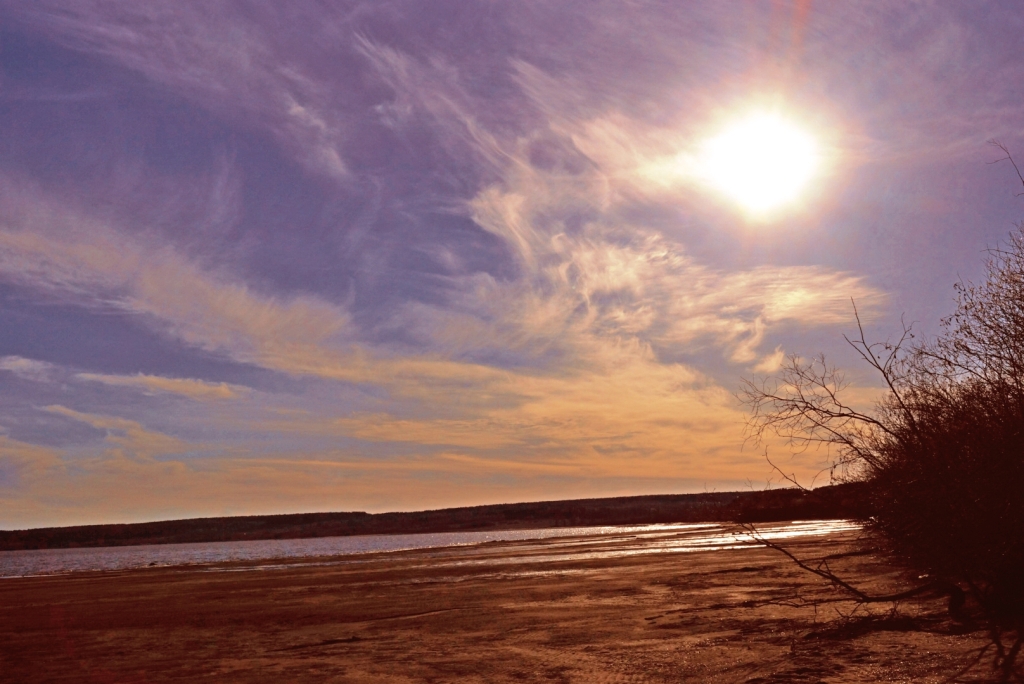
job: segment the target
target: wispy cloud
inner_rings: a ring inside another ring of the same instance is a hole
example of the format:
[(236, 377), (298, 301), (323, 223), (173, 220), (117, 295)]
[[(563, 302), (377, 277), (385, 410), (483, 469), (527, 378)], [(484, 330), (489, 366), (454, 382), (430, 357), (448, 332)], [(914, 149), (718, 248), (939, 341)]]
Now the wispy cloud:
[(40, 382), (45, 382), (51, 380), (55, 366), (49, 363), (17, 356), (5, 356), (0, 358), (0, 370), (7, 371), (24, 378)]
[(201, 401), (214, 400), (235, 399), (249, 392), (248, 388), (222, 382), (216, 383), (186, 378), (171, 378), (144, 374), (128, 375), (115, 375), (88, 373), (78, 373), (75, 377), (81, 380), (98, 382), (109, 385), (135, 388), (148, 393), (170, 393)]
[(59, 450), (13, 439), (7, 435), (0, 433), (0, 519), (2, 519), (5, 500), (11, 498), (14, 487), (28, 487), (38, 482), (48, 472), (59, 466), (60, 460)]
[[(474, 217), (479, 224), (506, 239), (518, 252), (531, 289), (529, 297), (521, 297), (522, 310), (508, 305), (520, 283), (510, 287), (495, 282), (490, 290), (465, 288), (492, 300), (494, 309), (519, 313), (518, 330), (530, 330), (539, 313), (551, 337), (562, 337), (571, 329), (616, 337), (632, 335), (659, 345), (676, 345), (691, 353), (709, 344), (725, 350), (725, 357), (746, 363), (756, 351), (766, 328), (789, 322), (807, 327), (832, 326), (848, 322), (852, 316), (851, 299), (856, 300), (869, 317), (885, 302), (885, 295), (859, 275), (815, 266), (763, 266), (731, 272), (699, 263), (678, 243), (650, 228), (614, 222), (614, 215), (568, 232), (567, 223), (582, 204), (576, 187), (564, 198), (551, 191), (560, 181), (532, 170), (525, 182), (518, 168), (507, 181), (511, 188), (490, 187), (473, 200)], [(547, 191), (533, 192), (535, 186), (548, 186)], [(600, 213), (600, 206), (591, 206), (591, 215)], [(485, 299), (478, 304), (486, 309), (489, 302)]]
[(226, 274), (209, 272), (170, 246), (145, 243), (94, 219), (50, 206), (46, 199), (36, 196), (31, 200), (4, 207), (10, 210), (0, 225), (0, 277), (75, 300), (87, 306), (102, 306), (150, 316), (156, 325), (187, 344), (229, 354), (243, 361), (272, 363), (298, 348), (314, 346), (347, 331), (350, 316), (343, 309), (314, 297), (279, 298), (263, 295)]
[(57, 405), (46, 407), (45, 411), (78, 421), (107, 432), (106, 440), (125, 452), (134, 456), (146, 458), (164, 454), (181, 454), (190, 450), (191, 446), (180, 439), (144, 428), (139, 422), (113, 416), (98, 416), (94, 414), (87, 414)]
[[(148, 3), (123, 3), (98, 0), (80, 3), (72, 7), (58, 3), (43, 2), (15, 10), (20, 20), (39, 27), (53, 38), (69, 46), (114, 61), (202, 105), (271, 132), (282, 145), (312, 170), (340, 181), (350, 176), (339, 150), (343, 139), (351, 134), (333, 106), (337, 94), (306, 72), (311, 66), (294, 53), (285, 53), (275, 35), (288, 20), (270, 6), (252, 6), (256, 15), (247, 20), (227, 7), (182, 3), (162, 7)], [(309, 16), (300, 32), (330, 33), (332, 26)]]
[(117, 417), (97, 415), (81, 412), (57, 405), (45, 407), (45, 411), (88, 424), (93, 427), (107, 432), (106, 441), (117, 455), (135, 458), (149, 459), (155, 456), (171, 454), (179, 454), (194, 450), (196, 446), (174, 437), (147, 429), (137, 421)]

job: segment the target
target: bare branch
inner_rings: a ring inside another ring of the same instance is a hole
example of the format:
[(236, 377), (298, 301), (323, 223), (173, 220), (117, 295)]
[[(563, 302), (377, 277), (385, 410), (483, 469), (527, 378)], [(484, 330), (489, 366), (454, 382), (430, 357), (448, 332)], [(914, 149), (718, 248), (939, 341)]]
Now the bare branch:
[[(1013, 159), (1009, 149), (1003, 144), (997, 140), (991, 139), (988, 144), (998, 148), (1006, 155), (1004, 157), (993, 162), (988, 162), (991, 164), (1009, 160), (1022, 184), (1024, 186), (1024, 177)], [(1024, 195), (1024, 192), (1020, 193), (1015, 193), (1015, 196), (1019, 196)]]
[(857, 588), (834, 573), (828, 565), (828, 560), (835, 556), (830, 556), (820, 560), (817, 566), (813, 566), (796, 556), (787, 549), (762, 536), (753, 524), (742, 524), (741, 527), (759, 544), (783, 554), (795, 563), (798, 567), (827, 581), (833, 586), (847, 593), (859, 603), (867, 604), (871, 603), (896, 602), (909, 598), (931, 592), (937, 592), (941, 587), (941, 583), (935, 581), (900, 592), (879, 596), (872, 596)]

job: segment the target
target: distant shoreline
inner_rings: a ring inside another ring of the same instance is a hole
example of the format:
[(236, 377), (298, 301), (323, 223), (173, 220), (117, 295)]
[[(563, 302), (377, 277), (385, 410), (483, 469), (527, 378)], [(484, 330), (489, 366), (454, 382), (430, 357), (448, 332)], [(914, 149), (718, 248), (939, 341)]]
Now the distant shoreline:
[(200, 518), (140, 523), (92, 525), (0, 531), (0, 551), (17, 550), (127, 546), (157, 544), (306, 538), (379, 534), (404, 534), (642, 524), (699, 522), (764, 522), (805, 519), (863, 518), (866, 496), (862, 485), (852, 483), (818, 488), (812, 491), (785, 489), (761, 491), (639, 496), (490, 505), (411, 512), (382, 513), (346, 512)]

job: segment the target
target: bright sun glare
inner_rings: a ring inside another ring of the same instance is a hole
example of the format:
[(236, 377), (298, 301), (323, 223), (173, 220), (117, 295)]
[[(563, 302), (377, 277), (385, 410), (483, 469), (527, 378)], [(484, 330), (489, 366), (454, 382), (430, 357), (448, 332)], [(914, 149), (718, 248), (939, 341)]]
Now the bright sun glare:
[(818, 164), (818, 154), (813, 137), (775, 114), (755, 114), (727, 125), (720, 134), (706, 142), (703, 152), (701, 166), (706, 180), (718, 191), (735, 201), (751, 215), (763, 216), (797, 199), (816, 171)]

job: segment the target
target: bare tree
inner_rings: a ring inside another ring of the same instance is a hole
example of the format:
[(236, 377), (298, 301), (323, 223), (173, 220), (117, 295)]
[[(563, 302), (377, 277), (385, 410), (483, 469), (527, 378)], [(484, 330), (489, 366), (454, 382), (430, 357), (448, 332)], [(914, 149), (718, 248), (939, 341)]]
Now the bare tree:
[[(831, 454), (830, 470), (833, 480), (865, 482), (872, 500), (866, 524), (889, 553), (930, 579), (905, 595), (938, 592), (949, 594), (951, 613), (963, 612), (966, 597), (991, 628), (994, 659), (1005, 680), (1020, 676), (1015, 662), (1024, 643), (1024, 223), (1003, 246), (989, 250), (985, 279), (980, 284), (956, 283), (956, 311), (942, 322), (941, 333), (931, 341), (917, 341), (908, 325), (892, 342), (869, 343), (856, 310), (857, 336), (846, 340), (884, 384), (881, 398), (870, 408), (855, 406), (845, 399), (845, 375), (819, 355), (806, 360), (792, 356), (775, 377), (747, 379), (740, 394), (750, 409), (749, 435), (755, 442), (779, 435), (797, 451), (822, 446)], [(761, 540), (862, 603), (899, 599), (903, 594), (871, 597), (825, 567), (804, 562), (775, 544)]]

